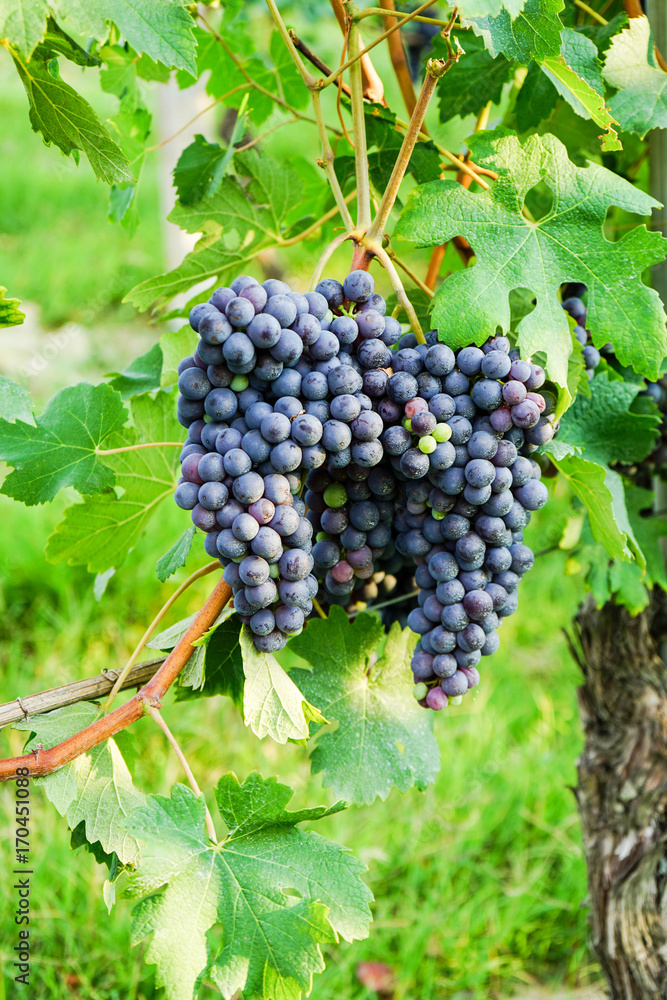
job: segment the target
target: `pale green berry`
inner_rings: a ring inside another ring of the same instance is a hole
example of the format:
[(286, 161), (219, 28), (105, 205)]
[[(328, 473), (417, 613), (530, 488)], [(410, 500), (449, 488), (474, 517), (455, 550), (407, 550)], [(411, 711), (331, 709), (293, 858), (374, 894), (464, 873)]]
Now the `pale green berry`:
[(419, 701), (426, 697), (428, 690), (427, 686), (424, 682), (420, 682), (415, 685), (413, 689), (413, 693), (415, 698)]
[(430, 435), (425, 435), (419, 439), (417, 446), (420, 451), (425, 454), (430, 454), (436, 450), (437, 443), (434, 437)]
[(449, 424), (442, 422), (437, 424), (432, 433), (433, 438), (439, 443), (448, 441), (451, 437), (452, 432)]
[(240, 374), (236, 374), (230, 384), (230, 388), (235, 392), (240, 392), (248, 388), (249, 382), (247, 376)]
[(456, 696), (450, 696), (448, 700), (448, 704), (453, 706), (457, 706), (461, 704), (463, 696), (461, 694)]
[(436, 511), (432, 511), (432, 516), (435, 520), (439, 521), (444, 519), (446, 517), (445, 513), (440, 512)]
[(347, 501), (347, 492), (344, 485), (340, 483), (334, 483), (327, 487), (323, 494), (326, 504), (331, 508), (338, 508), (343, 506)]

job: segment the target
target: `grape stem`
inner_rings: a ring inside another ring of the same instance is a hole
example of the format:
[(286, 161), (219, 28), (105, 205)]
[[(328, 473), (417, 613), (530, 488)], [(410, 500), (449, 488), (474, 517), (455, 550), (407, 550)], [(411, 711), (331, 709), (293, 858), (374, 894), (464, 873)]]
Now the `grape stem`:
[(158, 612), (142, 636), (126, 664), (117, 678), (101, 710), (101, 714), (106, 714), (125, 681), (130, 671), (149, 638), (169, 609), (181, 595), (187, 589), (197, 580), (221, 567), (218, 559), (200, 568), (190, 575), (173, 593)]
[(414, 308), (407, 295), (398, 273), (387, 251), (381, 245), (377, 244), (372, 247), (372, 254), (378, 258), (387, 272), (398, 299), (406, 313), (412, 330), (418, 343), (425, 344), (426, 340), (420, 323)]
[(354, 223), (334, 169), (334, 154), (329, 141), (326, 123), (322, 112), (320, 96), (321, 80), (316, 79), (306, 68), (278, 9), (274, 0), (266, 0), (269, 10), (279, 32), (305, 84), (310, 92), (314, 115), (322, 150), (322, 156), (320, 164), (325, 171), (339, 212), (344, 225), (347, 230), (352, 229)]
[[(358, 58), (351, 62), (350, 69), (351, 105), (353, 129), (357, 194), (357, 228), (367, 231), (371, 223), (370, 189), (362, 76), (360, 63)], [(349, 28), (349, 52), (358, 56), (360, 49), (360, 35), (357, 22), (352, 19)], [(350, 18), (355, 5), (350, 1), (345, 7)]]
[(231, 589), (224, 581), (220, 580), (184, 635), (164, 661), (153, 677), (129, 700), (111, 713), (98, 719), (89, 726), (50, 749), (37, 749), (31, 753), (8, 759), (0, 760), (0, 781), (15, 780), (17, 768), (27, 768), (30, 776), (40, 776), (52, 773), (67, 763), (113, 736), (142, 717), (149, 707), (159, 707), (161, 700), (180, 673), (192, 652), (192, 643), (203, 636), (209, 629), (231, 597)]
[[(386, 105), (383, 83), (372, 62), (370, 55), (364, 54), (360, 60), (364, 85), (364, 97), (372, 102)], [(343, 34), (347, 38), (347, 20), (343, 0), (330, 0), (335, 15)], [(332, 73), (331, 69), (321, 67), (321, 71), (328, 76)]]
[(341, 233), (331, 241), (325, 249), (319, 259), (314, 272), (309, 286), (309, 290), (314, 290), (319, 280), (326, 265), (333, 254), (346, 240), (353, 239), (354, 235), (350, 232)]
[[(190, 786), (197, 797), (202, 797), (202, 793), (186, 758), (179, 744), (158, 709), (149, 705), (147, 712), (163, 732), (182, 766)], [(209, 838), (213, 843), (217, 843), (218, 839), (211, 815), (207, 805), (205, 805), (205, 821)]]
[[(454, 53), (445, 60), (428, 60), (425, 79), (407, 129), (393, 170), (375, 218), (368, 232), (369, 238), (374, 239), (382, 236), (409, 164), (411, 157), (420, 134), (426, 113), (438, 81), (459, 58), (460, 50), (454, 49)], [(455, 17), (456, 7), (452, 16)]]
[[(427, 0), (429, 1), (421, 5), (398, 21), (390, 28), (382, 33), (369, 45), (362, 49), (336, 70), (332, 73), (322, 82), (322, 86), (325, 87), (335, 82), (337, 78), (355, 62), (364, 56), (394, 32), (398, 30), (418, 14), (432, 5), (432, 0)], [(360, 16), (355, 13), (355, 21)]]

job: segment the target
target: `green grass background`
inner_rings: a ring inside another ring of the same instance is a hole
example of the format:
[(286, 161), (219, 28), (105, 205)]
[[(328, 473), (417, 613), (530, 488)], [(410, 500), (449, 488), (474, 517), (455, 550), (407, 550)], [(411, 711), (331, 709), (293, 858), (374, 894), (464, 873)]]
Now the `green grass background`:
[[(501, 650), (485, 666), (478, 694), (435, 719), (443, 766), (436, 784), (424, 793), (392, 794), (386, 802), (349, 810), (318, 825), (318, 831), (347, 845), (368, 864), (368, 880), (376, 898), (371, 936), (364, 942), (327, 948), (327, 971), (314, 982), (313, 1000), (373, 997), (358, 981), (354, 971), (359, 960), (385, 961), (395, 969), (399, 999), (503, 997), (538, 982), (578, 985), (598, 976), (587, 947), (586, 874), (573, 791), (581, 734), (576, 704), (577, 673), (563, 635), (581, 597), (579, 580), (566, 575), (565, 557), (557, 551), (541, 556), (524, 589), (519, 613), (503, 625)], [(106, 220), (106, 193), (84, 161), (79, 169), (29, 131), (25, 98), (5, 59), (0, 65), (4, 125), (0, 137), (3, 177), (0, 187), (0, 283), (41, 310), (29, 315), (34, 331), (12, 330), (13, 357), (51, 343), (66, 322), (80, 325), (76, 353), (66, 345), (30, 385), (41, 403), (60, 386), (122, 367), (160, 334), (120, 302), (128, 288), (164, 267), (155, 162), (149, 163), (142, 185), (142, 225), (133, 240)], [(46, 564), (42, 549), (68, 498), (61, 496), (51, 506), (28, 509), (0, 497), (0, 700), (7, 700), (120, 665), (172, 589), (202, 560), (199, 550), (167, 586), (156, 582), (154, 563), (182, 530), (183, 514), (167, 505), (97, 603), (92, 578), (80, 568)], [(71, 855), (66, 826), (36, 786), (33, 790), (33, 954), (31, 997), (137, 1000), (164, 996), (155, 986), (153, 969), (142, 964), (143, 945), (129, 949), (130, 905), (121, 899), (108, 916), (102, 897), (103, 872), (87, 854)], [(165, 717), (185, 749), (201, 786), (208, 789), (230, 768), (242, 778), (255, 768), (295, 787), (294, 806), (332, 801), (318, 776), (311, 777), (304, 749), (256, 741), (225, 699), (176, 706), (167, 701)], [(136, 781), (147, 792), (164, 792), (184, 776), (159, 731), (145, 719), (131, 729), (139, 754)], [(16, 929), (9, 906), (0, 907), (0, 999), (17, 996), (11, 965)], [(10, 900), (13, 787), (1, 786), (0, 891)], [(536, 518), (529, 531), (539, 549), (545, 525), (566, 516), (569, 501), (559, 484), (550, 510)], [(283, 264), (299, 286), (313, 266), (312, 251), (296, 248)], [(203, 579), (177, 603), (171, 621), (197, 610), (211, 584)], [(0, 734), (2, 756), (21, 752), (23, 735), (5, 728)], [(272, 140), (276, 153), (290, 149), (287, 129)], [(107, 106), (92, 82), (90, 98), (99, 109)]]

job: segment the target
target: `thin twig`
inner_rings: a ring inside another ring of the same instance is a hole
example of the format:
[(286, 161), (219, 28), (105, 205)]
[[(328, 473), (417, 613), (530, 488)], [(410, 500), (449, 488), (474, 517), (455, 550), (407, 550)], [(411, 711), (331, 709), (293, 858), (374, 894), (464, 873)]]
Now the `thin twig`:
[(354, 617), (363, 611), (375, 611), (411, 599), (419, 594), (419, 590), (416, 590), (409, 593), (400, 595), (380, 603), (367, 605), (366, 608), (362, 608), (353, 611), (348, 614), (348, 618)]
[(411, 270), (395, 253), (390, 247), (387, 250), (388, 255), (395, 263), (399, 267), (404, 271), (413, 283), (431, 298), (434, 296), (434, 291)]
[(288, 125), (298, 122), (298, 119), (292, 118), (279, 123), (270, 128), (265, 132), (243, 145), (235, 147), (235, 153), (243, 152), (253, 147), (264, 140), (268, 136), (272, 133)]
[(582, 0), (573, 0), (574, 4), (579, 8), (601, 24), (605, 25), (609, 22), (586, 3)]
[(148, 448), (159, 447), (176, 447), (183, 448), (183, 442), (146, 442), (128, 446), (124, 446), (119, 448), (102, 450), (98, 448), (95, 453), (100, 456), (105, 456), (132, 451)]
[[(370, 55), (366, 54), (361, 57), (362, 76), (364, 83), (364, 97), (374, 103), (386, 105), (383, 83), (372, 62)], [(333, 9), (341, 30), (346, 35), (347, 19), (343, 0), (330, 0)]]
[(311, 89), (315, 83), (315, 79), (306, 67), (304, 63), (278, 10), (275, 0), (266, 0), (267, 5), (278, 30), (298, 71), (299, 72), (306, 87)]
[[(357, 196), (357, 227), (365, 232), (371, 224), (370, 188), (366, 134), (365, 111), (363, 93), (363, 85), (360, 62), (357, 57), (350, 64), (351, 105), (354, 143)], [(348, 49), (351, 54), (358, 56), (360, 49), (360, 38), (358, 25), (354, 21), (350, 25), (348, 40)]]
[[(293, 29), (289, 29), (290, 36), (296, 49), (318, 69), (324, 74), (329, 75), (334, 71), (297, 36)], [(349, 97), (350, 95), (350, 87), (341, 79), (339, 82), (339, 89)]]
[(313, 598), (312, 602), (315, 609), (320, 617), (326, 619), (326, 615), (316, 598)]
[(373, 254), (377, 257), (386, 269), (399, 302), (403, 307), (409, 320), (411, 328), (416, 338), (418, 343), (425, 344), (426, 342), (420, 323), (413, 306), (406, 293), (400, 278), (388, 253), (379, 245), (374, 245), (372, 249)]
[(322, 148), (322, 165), (325, 171), (344, 226), (348, 230), (353, 229), (354, 223), (335, 171), (334, 164), (334, 154), (329, 141), (321, 104), (320, 93), (316, 90), (311, 90), (311, 97)]
[(155, 145), (145, 149), (143, 153), (149, 153), (158, 150), (173, 140), (186, 130), (200, 117), (237, 92), (243, 90), (247, 90), (252, 86), (249, 82), (238, 86), (218, 98), (197, 114), (193, 118), (180, 128), (172, 135)]
[(15, 780), (17, 768), (26, 768), (30, 776), (40, 776), (52, 773), (70, 761), (103, 742), (144, 716), (147, 706), (158, 705), (183, 668), (192, 653), (192, 643), (203, 636), (209, 629), (231, 597), (231, 588), (221, 579), (184, 635), (164, 661), (156, 673), (131, 699), (108, 715), (99, 718), (89, 726), (53, 747), (45, 750), (41, 749), (16, 757), (0, 761), (0, 780)]
[(117, 679), (102, 708), (103, 714), (108, 711), (117, 694), (121, 689), (130, 671), (149, 638), (168, 610), (181, 595), (188, 588), (198, 579), (220, 568), (220, 562), (216, 560), (202, 567), (189, 576), (174, 592), (162, 607), (144, 633)]
[[(428, 134), (422, 131), (419, 135), (419, 139), (425, 141), (431, 141), (440, 154), (456, 166), (456, 168), (470, 175), (485, 191), (491, 186), (478, 176), (478, 171), (495, 180), (499, 176), (496, 172), (471, 166), (461, 160), (458, 156), (430, 138)], [(396, 125), (405, 129), (409, 128), (409, 123), (396, 118)]]
[(341, 233), (331, 241), (325, 249), (319, 259), (314, 272), (309, 287), (312, 291), (318, 282), (326, 265), (333, 254), (345, 241), (353, 238), (349, 232)]
[[(417, 100), (400, 32), (392, 32), (387, 38), (387, 42), (392, 66), (409, 116), (413, 115)], [(384, 29), (393, 28), (397, 20), (394, 0), (388, 0), (387, 5), (389, 9), (385, 10), (376, 7), (375, 11), (382, 14)], [(363, 11), (361, 16), (367, 16), (368, 11)]]
[[(384, 7), (378, 7), (366, 8), (358, 14), (359, 19), (363, 19), (367, 17), (381, 15), (383, 19), (389, 16), (395, 17), (395, 7), (393, 1)], [(419, 15), (414, 15), (413, 20), (422, 23), (430, 24), (444, 28), (448, 26), (450, 20), (445, 20)]]
[(371, 239), (381, 237), (396, 199), (420, 133), (427, 110), (438, 80), (449, 68), (458, 57), (457, 55), (447, 60), (429, 60), (423, 85), (390, 178), (385, 189), (377, 214), (368, 234)]
[[(170, 730), (160, 712), (157, 708), (150, 706), (147, 711), (161, 730), (162, 730), (180, 762), (191, 788), (197, 797), (203, 797), (200, 789), (188, 762), (176, 739)], [(205, 803), (205, 820), (209, 838), (213, 843), (217, 843), (218, 839), (211, 815), (207, 805)]]
[[(291, 246), (307, 238), (319, 229), (339, 213), (338, 205), (336, 205), (321, 217), (317, 221), (295, 236), (287, 239), (282, 239), (278, 242), (278, 246), (283, 247)], [(356, 196), (356, 189), (344, 198), (346, 204), (349, 204)]]
[(393, 32), (399, 30), (402, 26), (410, 21), (419, 13), (432, 5), (433, 0), (427, 0), (427, 2), (421, 5), (414, 11), (406, 15), (392, 27), (381, 34), (374, 41), (350, 58), (350, 60), (323, 81), (323, 86), (327, 86), (335, 81), (338, 76), (352, 65), (356, 60), (360, 59), (388, 37)]

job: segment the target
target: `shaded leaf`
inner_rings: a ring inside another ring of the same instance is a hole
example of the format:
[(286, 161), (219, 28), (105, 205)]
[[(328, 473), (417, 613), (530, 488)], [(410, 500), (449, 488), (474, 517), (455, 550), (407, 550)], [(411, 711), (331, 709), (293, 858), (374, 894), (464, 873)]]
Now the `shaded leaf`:
[(186, 529), (180, 537), (168, 551), (156, 561), (156, 573), (159, 580), (163, 583), (180, 568), (184, 566), (190, 551), (193, 539), (197, 529), (193, 526)]
[(409, 662), (417, 639), (415, 634), (393, 623), (380, 658), (373, 660), (385, 633), (377, 616), (361, 613), (351, 624), (342, 608), (332, 607), (328, 619), (311, 621), (305, 631), (290, 642), (290, 649), (313, 666), (313, 671), (293, 670), (292, 675), (307, 698), (318, 704), (329, 720), (338, 723), (335, 731), (321, 731), (311, 757), (312, 773), (323, 772), (323, 784), (333, 788), (335, 794), (356, 803), (370, 803), (378, 796), (385, 799), (394, 786), (404, 792), (413, 785), (423, 788), (434, 779), (439, 768), (439, 749), (432, 732), (432, 717), (419, 706), (412, 695), (414, 681)]

